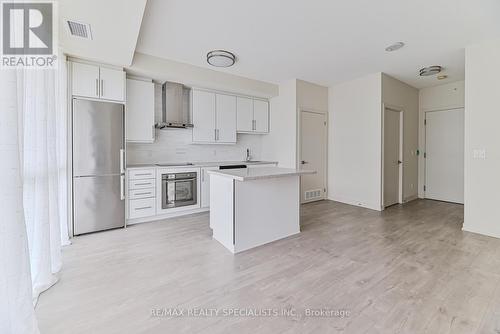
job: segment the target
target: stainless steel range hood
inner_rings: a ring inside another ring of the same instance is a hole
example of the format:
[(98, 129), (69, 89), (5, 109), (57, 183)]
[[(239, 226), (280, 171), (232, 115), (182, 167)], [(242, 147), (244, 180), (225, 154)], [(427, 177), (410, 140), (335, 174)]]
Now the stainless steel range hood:
[(193, 127), (190, 118), (190, 89), (179, 83), (169, 82), (165, 82), (162, 86), (162, 122), (157, 124), (156, 127), (160, 129), (169, 128), (186, 128)]

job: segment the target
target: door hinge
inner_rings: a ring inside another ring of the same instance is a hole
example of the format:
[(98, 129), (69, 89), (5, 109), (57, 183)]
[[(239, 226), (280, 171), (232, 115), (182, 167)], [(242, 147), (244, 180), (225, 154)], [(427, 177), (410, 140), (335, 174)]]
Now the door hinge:
[(326, 188), (323, 189), (324, 193), (326, 193)]
[(424, 152), (424, 160), (426, 157), (426, 152)]
[(424, 123), (425, 126), (427, 123), (425, 118)]
[(424, 184), (424, 188), (423, 186), (424, 189), (424, 193), (426, 190), (426, 186)]
[(325, 127), (327, 124), (327, 122), (325, 120), (324, 123)]

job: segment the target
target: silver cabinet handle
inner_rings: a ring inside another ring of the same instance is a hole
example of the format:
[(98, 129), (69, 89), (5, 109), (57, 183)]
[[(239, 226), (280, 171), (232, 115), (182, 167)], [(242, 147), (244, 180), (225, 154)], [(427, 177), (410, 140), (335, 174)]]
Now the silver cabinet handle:
[(137, 186), (142, 185), (149, 185), (152, 183), (147, 182), (149, 183), (138, 183), (134, 184)]
[(125, 173), (125, 151), (124, 149), (120, 149), (120, 172), (121, 174)]
[(98, 98), (99, 94), (99, 81), (96, 77), (95, 81), (96, 95)]
[(139, 174), (135, 174), (135, 176), (150, 176), (151, 175), (152, 177), (152, 174), (150, 173), (137, 173)]
[(217, 129), (214, 129), (214, 139), (216, 142), (217, 138)]
[(150, 209), (153, 207), (149, 206), (147, 207), (140, 207), (134, 209), (136, 210), (141, 210)]
[(102, 78), (101, 81), (101, 97), (105, 96), (104, 95), (104, 87), (103, 89), (104, 85), (104, 82)]
[(125, 199), (125, 177), (126, 176), (122, 175), (120, 177), (120, 199), (123, 200)]
[(150, 192), (144, 192), (142, 193), (135, 193), (136, 196), (145, 195), (153, 194)]

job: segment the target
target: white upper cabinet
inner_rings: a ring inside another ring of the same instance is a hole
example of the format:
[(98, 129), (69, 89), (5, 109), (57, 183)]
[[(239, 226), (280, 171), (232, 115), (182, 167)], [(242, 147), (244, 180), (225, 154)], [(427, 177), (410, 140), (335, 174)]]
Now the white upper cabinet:
[(211, 92), (196, 90), (192, 90), (192, 96), (191, 103), (192, 107), (193, 133), (193, 142), (202, 143), (212, 143), (216, 141), (216, 94)]
[(269, 133), (269, 105), (268, 101), (254, 100), (254, 131), (260, 133)]
[(87, 64), (76, 62), (72, 62), (72, 92), (74, 96), (96, 98), (121, 102), (125, 101), (125, 73), (123, 70), (97, 66), (98, 65)]
[(237, 102), (235, 96), (226, 95), (220, 94), (216, 94), (216, 142), (225, 143), (236, 143), (236, 106)]
[(269, 133), (269, 105), (268, 101), (243, 97), (237, 97), (237, 131), (245, 133)]
[(192, 117), (194, 126), (193, 129), (193, 142), (198, 143), (236, 143), (236, 97), (228, 95), (193, 89), (192, 92)]
[(74, 62), (72, 64), (72, 87), (73, 95), (85, 97), (99, 98), (99, 67), (92, 65)]
[(125, 101), (125, 71), (115, 69), (100, 67), (100, 98), (109, 100), (120, 101)]
[(133, 142), (152, 143), (155, 139), (155, 130), (154, 126), (155, 122), (154, 115), (155, 111), (154, 98), (154, 83), (150, 81), (146, 81), (131, 79), (126, 80), (127, 101), (125, 110), (126, 112), (126, 141)]
[(237, 97), (237, 131), (242, 132), (253, 132), (253, 99), (244, 97)]

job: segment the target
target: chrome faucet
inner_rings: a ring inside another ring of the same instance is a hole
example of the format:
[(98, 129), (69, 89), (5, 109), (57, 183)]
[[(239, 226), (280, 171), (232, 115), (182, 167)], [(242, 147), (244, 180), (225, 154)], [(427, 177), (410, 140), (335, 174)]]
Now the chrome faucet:
[(246, 152), (246, 160), (247, 162), (251, 161), (252, 158), (250, 154), (250, 151), (247, 147)]

